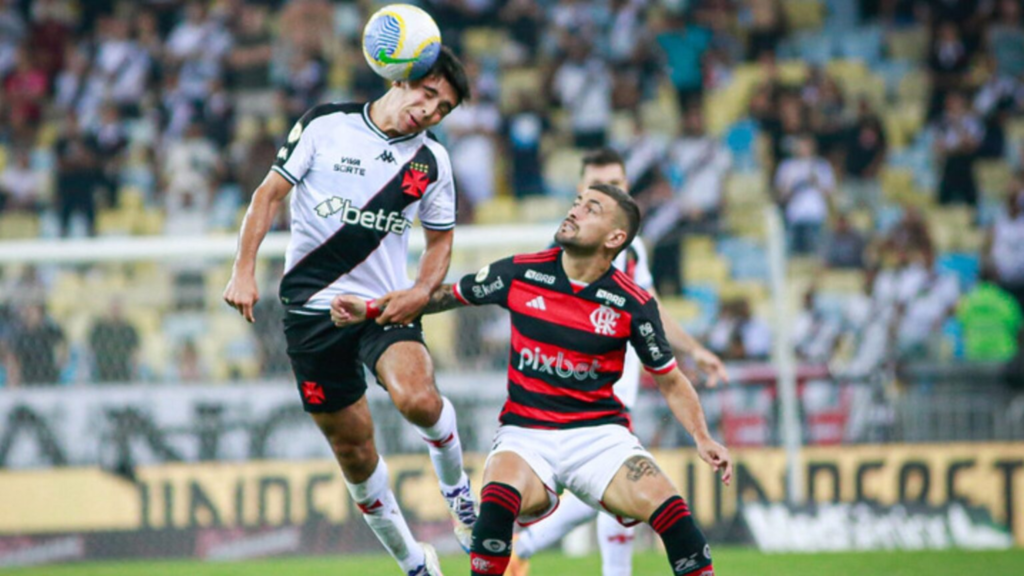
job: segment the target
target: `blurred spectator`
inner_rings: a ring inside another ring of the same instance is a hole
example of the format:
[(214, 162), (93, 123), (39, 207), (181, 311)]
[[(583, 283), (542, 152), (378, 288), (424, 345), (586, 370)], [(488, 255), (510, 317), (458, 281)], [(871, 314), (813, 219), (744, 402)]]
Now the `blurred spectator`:
[(13, 158), (0, 174), (0, 212), (9, 211), (21, 211), (37, 214), (43, 209), (43, 175), (31, 167), (29, 154), (27, 150), (19, 149), (14, 153)]
[(845, 214), (839, 214), (832, 229), (822, 247), (822, 255), (826, 266), (830, 268), (846, 268), (859, 269), (864, 267), (864, 253), (867, 246), (867, 240), (864, 235), (854, 228)]
[(120, 303), (116, 300), (111, 302), (107, 317), (97, 319), (89, 332), (89, 346), (92, 353), (94, 370), (93, 377), (96, 382), (103, 383), (128, 382), (135, 378), (135, 369), (140, 342), (137, 330), (133, 325), (124, 319)]
[(57, 167), (56, 189), (61, 235), (69, 236), (72, 216), (80, 212), (85, 218), (88, 236), (95, 235), (95, 227), (96, 211), (95, 196), (96, 189), (105, 183), (95, 138), (85, 132), (74, 115), (69, 115), (65, 120), (64, 134), (56, 143)]
[(715, 322), (710, 329), (707, 337), (708, 347), (725, 360), (740, 360), (767, 359), (771, 353), (771, 331), (767, 324), (760, 319), (752, 317), (749, 304), (746, 300), (741, 299), (724, 303)]
[(844, 138), (848, 122), (845, 111), (845, 100), (836, 80), (819, 69), (814, 69), (810, 83), (804, 87), (801, 96), (809, 112), (809, 127), (816, 137), (820, 155), (828, 159), (835, 165), (839, 165), (845, 148)]
[(988, 51), (995, 63), (996, 75), (1007, 77), (1021, 77), (1024, 73), (1024, 25), (1022, 25), (1022, 8), (1019, 0), (997, 0), (996, 16), (986, 29), (987, 45)]
[(499, 12), (499, 18), (509, 30), (511, 43), (509, 47), (513, 52), (510, 60), (517, 63), (534, 61), (540, 41), (540, 34), (543, 29), (544, 12), (538, 3), (532, 0), (509, 0)]
[(239, 181), (243, 196), (242, 200), (247, 204), (251, 195), (256, 189), (266, 176), (266, 173), (251, 168), (255, 166), (268, 166), (272, 164), (278, 151), (278, 145), (267, 127), (266, 122), (259, 122), (256, 134), (249, 138), (239, 138), (231, 145), (230, 152), (231, 171), (235, 174)]
[(679, 268), (681, 257), (681, 241), (686, 234), (693, 233), (711, 234), (717, 232), (719, 220), (724, 210), (723, 186), (732, 162), (730, 151), (717, 139), (706, 134), (703, 121), (703, 111), (695, 107), (685, 111), (682, 134), (668, 149), (665, 169), (674, 190), (673, 196), (654, 208), (644, 222), (643, 237), (653, 248), (652, 265), (656, 287), (665, 287), (667, 293), (678, 293), (682, 283)]
[(931, 75), (931, 96), (928, 113), (928, 119), (933, 120), (939, 117), (950, 93), (961, 89), (965, 84), (964, 80), (969, 67), (972, 56), (962, 37), (961, 31), (955, 21), (944, 21), (936, 27), (929, 53), (928, 64)]
[(103, 179), (103, 188), (108, 192), (107, 205), (112, 206), (117, 205), (117, 196), (120, 186), (120, 174), (123, 163), (123, 153), (127, 150), (128, 140), (127, 135), (117, 107), (108, 102), (103, 108), (99, 122), (93, 131), (93, 137), (96, 143), (96, 150), (100, 160), (100, 167)]
[(220, 149), (226, 149), (231, 142), (234, 120), (234, 106), (232, 97), (224, 87), (223, 82), (218, 79), (211, 82), (210, 93), (203, 104), (202, 113), (203, 124), (205, 129), (205, 135)]
[(55, 103), (59, 111), (63, 114), (74, 114), (84, 123), (88, 125), (97, 117), (103, 96), (104, 88), (100, 78), (91, 74), (91, 63), (87, 50), (77, 45), (70, 45), (67, 50), (65, 58), (66, 66), (57, 76), (55, 84)]
[[(809, 126), (805, 107), (798, 94), (788, 90), (778, 90), (778, 96), (775, 100), (777, 107), (767, 111), (760, 121), (762, 128), (769, 139), (771, 155), (769, 170), (774, 172), (783, 161), (793, 157), (797, 154), (798, 144), (801, 136), (809, 132)], [(768, 106), (772, 106), (770, 99), (762, 103)]]
[(47, 316), (44, 304), (28, 304), (21, 309), (19, 321), (15, 323), (9, 338), (7, 367), (9, 382), (12, 387), (25, 386), (53, 385), (58, 383), (61, 369), (67, 358), (67, 353), (64, 333), (57, 323)]
[(998, 215), (995, 222), (988, 232), (983, 250), (982, 260), (993, 268), (995, 276), (994, 281), (1024, 306), (1024, 173), (1018, 172), (1009, 185), (1010, 189), (1007, 195), (1005, 212)]
[(590, 44), (581, 37), (572, 36), (568, 38), (567, 57), (557, 68), (552, 79), (550, 90), (560, 105), (570, 115), (575, 147), (587, 149), (603, 147), (607, 137), (607, 129), (611, 116), (611, 103), (612, 75), (607, 63), (592, 54)]
[(749, 31), (747, 47), (747, 59), (756, 61), (764, 52), (775, 53), (778, 45), (786, 33), (786, 19), (781, 0), (747, 0), (744, 4), (748, 14), (742, 19), (749, 23)]
[(228, 85), (239, 97), (239, 106), (248, 109), (241, 101), (252, 94), (258, 98), (259, 93), (270, 88), (270, 69), (273, 52), (271, 36), (268, 29), (267, 18), (267, 7), (258, 5), (245, 5), (242, 9), (241, 20), (227, 61), (229, 66)]
[(841, 324), (823, 311), (817, 304), (817, 295), (815, 287), (811, 287), (804, 295), (802, 310), (798, 314), (793, 326), (792, 337), (797, 356), (801, 360), (814, 363), (826, 363), (830, 361), (839, 342), (839, 337), (841, 333)]
[(866, 100), (860, 100), (858, 119), (849, 131), (845, 146), (845, 172), (847, 177), (843, 183), (845, 208), (864, 208), (876, 213), (880, 200), (880, 187), (878, 181), (880, 170), (886, 158), (887, 143), (880, 119), (870, 108)]
[(924, 217), (919, 209), (908, 205), (903, 209), (903, 214), (899, 222), (889, 230), (888, 234), (883, 238), (879, 252), (880, 259), (884, 260), (891, 255), (899, 257), (911, 258), (920, 254), (931, 254), (934, 250), (934, 245)]
[(978, 147), (984, 136), (982, 124), (975, 114), (969, 109), (966, 98), (960, 92), (950, 92), (945, 101), (945, 113), (935, 128), (935, 153), (942, 163), (942, 173), (939, 188), (939, 204), (965, 203), (973, 206), (977, 204), (977, 190), (973, 168)]
[(19, 46), (26, 33), (26, 23), (17, 4), (16, 0), (0, 0), (0, 78), (4, 77), (15, 67), (16, 55)]
[(957, 316), (963, 330), (966, 359), (973, 361), (987, 361), (1006, 362), (1013, 358), (1017, 353), (1022, 321), (1021, 306), (1011, 295), (997, 285), (996, 271), (992, 267), (984, 266), (975, 288), (963, 297), (958, 305)]
[(209, 367), (201, 357), (195, 339), (187, 338), (179, 344), (176, 351), (174, 361), (171, 363), (168, 378), (179, 383), (198, 383), (206, 381), (210, 375)]
[(897, 342), (900, 358), (918, 360), (937, 356), (939, 340), (945, 320), (952, 315), (960, 296), (958, 282), (956, 276), (940, 274), (934, 270), (934, 260), (926, 256), (921, 262), (914, 264), (920, 267), (920, 273), (915, 278), (916, 284), (909, 283), (899, 286), (897, 312), (899, 316), (897, 332)]
[(508, 116), (504, 128), (506, 140), (511, 150), (513, 192), (517, 197), (522, 198), (527, 196), (545, 194), (542, 174), (541, 147), (541, 138), (550, 127), (541, 102), (524, 90), (517, 93), (514, 111)]
[(151, 62), (149, 54), (138, 45), (129, 35), (129, 22), (123, 18), (107, 17), (100, 20), (98, 32), (98, 45), (93, 65), (93, 73), (100, 84), (105, 87), (105, 98), (113, 102), (130, 116), (136, 115), (150, 76)]
[(828, 217), (830, 198), (835, 190), (835, 177), (831, 165), (824, 159), (817, 155), (815, 140), (810, 134), (803, 134), (797, 142), (797, 156), (781, 163), (776, 174), (774, 184), (778, 201), (784, 210), (790, 239), (790, 245), (794, 253), (803, 255), (812, 252), (818, 244), (822, 229)]
[(21, 47), (16, 53), (14, 70), (3, 79), (3, 96), (5, 104), (7, 120), (15, 138), (20, 142), (29, 142), (42, 118), (43, 105), (49, 88), (46, 74), (35, 62), (33, 54), (25, 47)]
[(199, 102), (207, 96), (210, 83), (220, 75), (223, 59), (230, 48), (231, 37), (221, 24), (208, 16), (204, 2), (192, 1), (186, 5), (185, 13), (186, 17), (173, 29), (166, 41), (165, 64), (177, 71), (177, 87), (185, 97)]
[(320, 102), (323, 92), (327, 85), (328, 65), (319, 51), (308, 50), (298, 51), (288, 67), (288, 72), (283, 85), (284, 105), (290, 124), (296, 122), (308, 110)]
[(698, 104), (703, 93), (703, 58), (710, 46), (712, 36), (710, 31), (702, 26), (689, 23), (681, 12), (669, 14), (664, 30), (657, 35), (656, 40), (663, 54), (669, 78), (676, 90), (680, 109), (685, 110)]
[(496, 104), (484, 95), (479, 95), (472, 100), (463, 103), (454, 109), (445, 120), (444, 128), (450, 139), (448, 148), (450, 152), (455, 179), (459, 184), (458, 190), (461, 198), (466, 201), (465, 212), (460, 208), (459, 212), (471, 220), (473, 211), (475, 207), (493, 198), (495, 191), (496, 137), (501, 128), (501, 116)]

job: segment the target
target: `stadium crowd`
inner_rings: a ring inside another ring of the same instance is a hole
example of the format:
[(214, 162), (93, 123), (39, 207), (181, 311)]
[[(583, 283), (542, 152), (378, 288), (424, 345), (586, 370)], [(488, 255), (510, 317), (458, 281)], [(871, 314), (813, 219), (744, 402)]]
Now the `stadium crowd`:
[[(546, 0), (435, 0), (422, 2), (442, 28), (443, 39), (466, 60), (475, 94), (443, 123), (439, 135), (449, 148), (460, 189), (460, 222), (485, 224), (559, 218), (576, 181), (581, 152), (607, 145), (624, 153), (633, 193), (647, 213), (643, 236), (651, 249), (655, 280), (662, 296), (695, 302), (680, 319), (729, 360), (766, 359), (773, 346), (767, 310), (763, 207), (778, 206), (789, 238), (796, 353), (806, 362), (832, 364), (835, 373), (859, 379), (882, 367), (920, 359), (1008, 361), (1018, 355), (1024, 285), (1024, 16), (1020, 0)], [(312, 104), (326, 100), (366, 100), (384, 88), (363, 61), (359, 32), (375, 3), (319, 0), (211, 1), (1, 0), (0, 13), (0, 238), (207, 234), (233, 231), (250, 195), (265, 175), (289, 126)], [(248, 357), (255, 371), (227, 369), (227, 376), (285, 374), (288, 364), (259, 324), (248, 341), (214, 358), (196, 342), (193, 313), (207, 305), (203, 271), (185, 267), (173, 271), (174, 295), (150, 327), (177, 336), (167, 367), (140, 366), (139, 352), (148, 331), (115, 303), (95, 302), (78, 342), (46, 310), (51, 301), (27, 296), (60, 293), (55, 270), (5, 269), (0, 280), (0, 363), (7, 385), (143, 379), (202, 380), (220, 373), (213, 364)], [(471, 320), (478, 335), (503, 332)]]

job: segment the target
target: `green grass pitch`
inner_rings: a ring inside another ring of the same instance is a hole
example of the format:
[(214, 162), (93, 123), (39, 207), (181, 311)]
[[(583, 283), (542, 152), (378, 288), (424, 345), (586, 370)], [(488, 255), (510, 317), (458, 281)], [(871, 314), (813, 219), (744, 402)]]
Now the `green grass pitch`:
[[(753, 549), (720, 547), (714, 551), (716, 572), (720, 576), (961, 576), (966, 575), (1007, 576), (1024, 574), (1024, 550), (989, 552), (952, 551), (843, 553), (827, 554), (763, 554)], [(7, 570), (1, 571), (6, 576), (324, 576), (396, 576), (400, 573), (396, 565), (384, 555), (276, 559), (231, 563), (204, 563), (188, 561), (159, 561), (111, 563), (88, 563)], [(531, 576), (596, 576), (600, 574), (600, 558), (596, 555), (572, 559), (555, 553), (546, 553), (533, 558)], [(659, 553), (647, 552), (635, 555), (633, 576), (664, 575), (669, 573), (666, 559)], [(443, 559), (443, 569), (448, 576), (469, 574), (468, 556), (448, 556)]]

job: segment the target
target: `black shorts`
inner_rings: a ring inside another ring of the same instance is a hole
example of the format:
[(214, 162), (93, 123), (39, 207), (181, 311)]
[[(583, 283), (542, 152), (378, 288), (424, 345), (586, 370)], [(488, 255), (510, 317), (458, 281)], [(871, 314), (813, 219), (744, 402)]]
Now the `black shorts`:
[(407, 325), (394, 325), (382, 326), (370, 321), (344, 328), (334, 326), (328, 313), (319, 314), (297, 313), (289, 311), (285, 314), (284, 325), (288, 353), (305, 411), (322, 413), (333, 412), (353, 404), (364, 395), (367, 387), (363, 366), (367, 366), (376, 378), (375, 365), (388, 347), (397, 342), (412, 341), (424, 344), (421, 324), (419, 320)]

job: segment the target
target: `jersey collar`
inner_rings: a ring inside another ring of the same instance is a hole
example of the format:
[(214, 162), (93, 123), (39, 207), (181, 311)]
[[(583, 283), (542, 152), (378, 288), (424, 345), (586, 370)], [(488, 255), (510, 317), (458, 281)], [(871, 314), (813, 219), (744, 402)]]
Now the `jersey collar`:
[(391, 138), (374, 123), (370, 116), (370, 107), (371, 103), (367, 102), (363, 107), (362, 113), (362, 117), (365, 123), (370, 130), (379, 137), (385, 140), (390, 144), (401, 142), (412, 139), (419, 135), (421, 132)]

